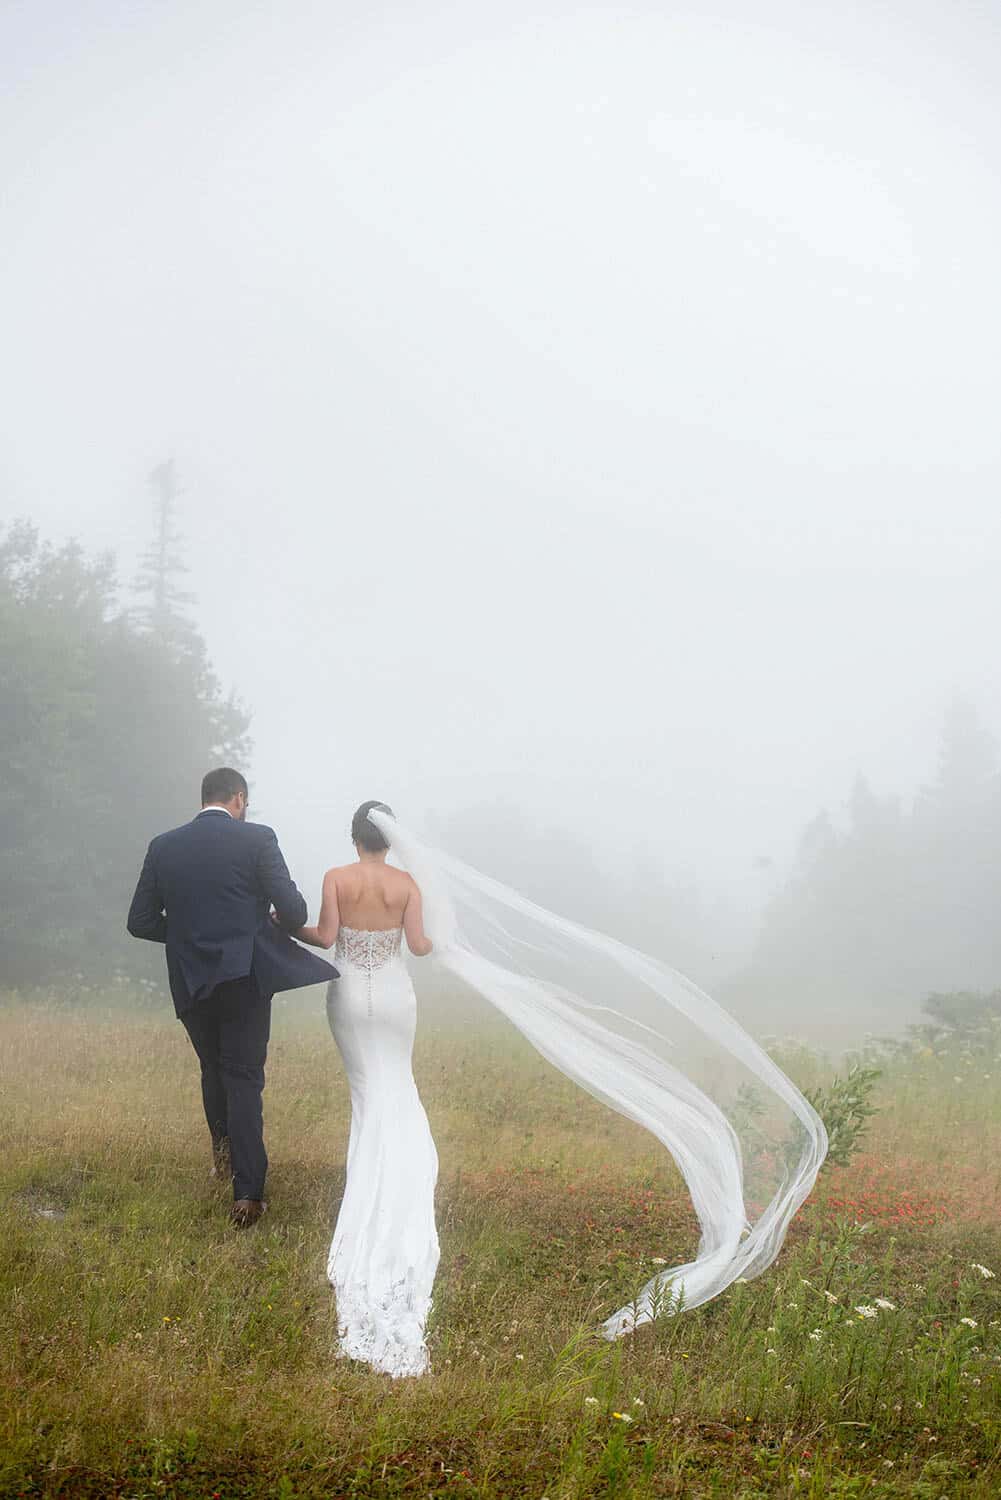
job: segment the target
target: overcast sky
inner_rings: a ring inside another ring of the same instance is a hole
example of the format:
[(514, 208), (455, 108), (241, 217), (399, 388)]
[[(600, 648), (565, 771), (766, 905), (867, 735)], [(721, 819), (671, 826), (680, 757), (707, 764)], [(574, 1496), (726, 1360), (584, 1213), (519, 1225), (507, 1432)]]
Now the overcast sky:
[(836, 812), (861, 767), (879, 790), (908, 792), (931, 773), (941, 712), (953, 691), (968, 692), (1001, 731), (998, 356), (1000, 341), (999, 5), (904, 3), (547, 4), (405, 3), (5, 0), (0, 39), (0, 173), (3, 183), (1, 512), (118, 552), (127, 578), (150, 532), (150, 468), (172, 453), (185, 488), (179, 506), (202, 627), (221, 675), (254, 708), (254, 794), (306, 880), (346, 853), (345, 823), (355, 803), (379, 795), (424, 824), (452, 805), (512, 799), (546, 823), (590, 830), (610, 858), (647, 836), (671, 867), (750, 891), (755, 856), (786, 857), (803, 823), (825, 802)]

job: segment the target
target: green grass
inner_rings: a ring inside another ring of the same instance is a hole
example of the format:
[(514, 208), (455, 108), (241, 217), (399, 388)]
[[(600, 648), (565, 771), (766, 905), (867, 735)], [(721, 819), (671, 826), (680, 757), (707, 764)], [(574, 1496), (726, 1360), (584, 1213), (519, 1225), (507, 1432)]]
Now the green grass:
[[(324, 1258), (342, 1184), (348, 1113), (342, 1075), (318, 1007), (278, 1005), (266, 1098), (272, 1211), (254, 1232), (228, 1228), (225, 1197), (210, 1181), (194, 1059), (179, 1025), (157, 1014), (71, 1010), (12, 1002), (0, 1009), (2, 1153), (0, 1494), (146, 1497), (549, 1496), (995, 1496), (1001, 1488), (1001, 1103), (989, 1063), (919, 1056), (899, 1062), (883, 1081), (865, 1151), (849, 1167), (826, 1170), (772, 1271), (708, 1304), (610, 1347), (593, 1336), (595, 1324), (652, 1273), (654, 1257), (682, 1260), (694, 1246), (695, 1223), (679, 1181), (655, 1143), (565, 1082), (497, 1024), (423, 1031), (416, 1069), (442, 1159), (437, 1209), (443, 1250), (431, 1336), (434, 1374), (399, 1383), (338, 1361)], [(805, 1053), (790, 1063), (804, 1084), (821, 1075)], [(863, 1317), (878, 1297), (895, 1304)]]

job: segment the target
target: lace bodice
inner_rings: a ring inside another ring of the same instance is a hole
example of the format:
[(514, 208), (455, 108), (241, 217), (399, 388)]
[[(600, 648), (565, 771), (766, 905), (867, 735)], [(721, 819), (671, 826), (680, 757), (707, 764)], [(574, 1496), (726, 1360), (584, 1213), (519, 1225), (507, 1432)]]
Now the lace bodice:
[(341, 925), (339, 929), (336, 942), (335, 957), (356, 967), (369, 972), (383, 968), (399, 954), (401, 947), (402, 929), (370, 930), (355, 929)]

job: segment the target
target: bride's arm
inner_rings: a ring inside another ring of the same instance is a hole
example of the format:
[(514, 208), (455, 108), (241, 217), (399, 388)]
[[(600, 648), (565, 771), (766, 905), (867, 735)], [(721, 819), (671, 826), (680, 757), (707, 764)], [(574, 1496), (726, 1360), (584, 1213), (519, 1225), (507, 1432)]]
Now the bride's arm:
[(325, 949), (331, 948), (335, 942), (340, 924), (335, 870), (331, 870), (324, 876), (320, 915), (316, 925), (303, 927), (293, 934), (299, 940), (310, 945)]
[(403, 914), (403, 926), (409, 950), (415, 956), (426, 956), (431, 953), (433, 946), (424, 929), (422, 900), (420, 890), (411, 878), (411, 888)]

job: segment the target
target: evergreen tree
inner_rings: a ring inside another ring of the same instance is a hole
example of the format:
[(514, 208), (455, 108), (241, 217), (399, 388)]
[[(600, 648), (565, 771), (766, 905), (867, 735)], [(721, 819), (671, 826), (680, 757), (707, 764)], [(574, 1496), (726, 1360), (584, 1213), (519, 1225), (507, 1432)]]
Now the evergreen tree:
[(21, 522), (0, 535), (0, 706), (0, 758), (6, 769), (0, 784), (0, 985), (33, 986), (81, 975), (100, 983), (119, 969), (151, 973), (151, 955), (124, 936), (125, 913), (145, 847), (153, 833), (190, 816), (201, 776), (212, 763), (245, 760), (247, 719), (238, 705), (223, 698), (205, 661), (204, 645), (191, 627), (184, 650), (160, 638), (119, 608), (111, 558), (88, 559), (75, 542), (56, 549), (41, 542), (34, 528)]
[(184, 613), (184, 606), (193, 602), (193, 596), (179, 586), (179, 581), (187, 571), (181, 552), (181, 538), (176, 529), (176, 503), (179, 493), (174, 460), (169, 459), (154, 468), (150, 475), (150, 483), (154, 493), (154, 524), (151, 544), (142, 557), (134, 591), (146, 597), (146, 602), (137, 612), (138, 619), (147, 631), (169, 649), (182, 650), (190, 646), (193, 634), (191, 623)]

